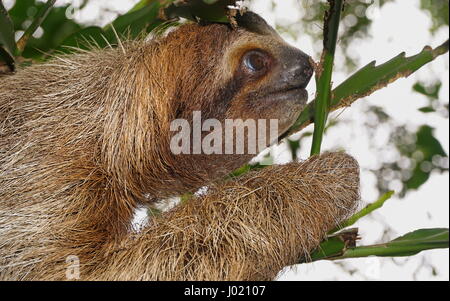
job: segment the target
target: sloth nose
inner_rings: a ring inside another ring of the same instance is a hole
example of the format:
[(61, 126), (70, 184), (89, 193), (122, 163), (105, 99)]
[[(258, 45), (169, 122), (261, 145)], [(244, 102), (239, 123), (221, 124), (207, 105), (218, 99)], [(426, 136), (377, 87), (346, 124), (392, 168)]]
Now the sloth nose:
[(313, 62), (310, 56), (298, 49), (293, 47), (285, 47), (280, 51), (279, 56), (280, 57), (278, 67), (275, 73), (274, 82), (275, 89), (279, 91), (286, 91), (298, 89), (305, 89), (311, 79), (314, 72)]
[(300, 86), (303, 88), (307, 88), (306, 87), (310, 81), (314, 72), (314, 69), (312, 65), (311, 64), (309, 56), (306, 62), (302, 63), (302, 66), (296, 71), (297, 73), (298, 78), (299, 77), (301, 82)]
[(311, 65), (311, 61), (310, 57), (303, 53), (301, 55), (297, 56), (294, 62), (287, 71), (288, 75), (291, 79), (293, 84), (297, 85), (296, 86), (304, 89), (309, 83), (314, 72), (313, 66)]

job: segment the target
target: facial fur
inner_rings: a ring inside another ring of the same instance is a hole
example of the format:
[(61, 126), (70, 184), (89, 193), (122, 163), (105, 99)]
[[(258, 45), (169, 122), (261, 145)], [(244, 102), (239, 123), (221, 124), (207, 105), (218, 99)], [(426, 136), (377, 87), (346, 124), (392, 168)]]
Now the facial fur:
[[(193, 24), (183, 26), (166, 37), (164, 42), (171, 50), (182, 42), (194, 47), (180, 49), (179, 55), (191, 66), (181, 65), (173, 65), (175, 72), (179, 72), (177, 77), (178, 89), (173, 97), (179, 98), (175, 102), (180, 105), (179, 115), (188, 118), (194, 110), (200, 110), (205, 117), (222, 120), (226, 118), (237, 119), (278, 119), (280, 123), (280, 131), (284, 132), (292, 123), (306, 103), (307, 95), (304, 89), (309, 81), (313, 71), (310, 65), (308, 56), (299, 50), (287, 44), (263, 19), (252, 13), (248, 13), (238, 18), (238, 24), (242, 25), (235, 30), (225, 25), (216, 24), (205, 26)], [(264, 55), (265, 64), (263, 72), (249, 72), (244, 60), (247, 54)]]

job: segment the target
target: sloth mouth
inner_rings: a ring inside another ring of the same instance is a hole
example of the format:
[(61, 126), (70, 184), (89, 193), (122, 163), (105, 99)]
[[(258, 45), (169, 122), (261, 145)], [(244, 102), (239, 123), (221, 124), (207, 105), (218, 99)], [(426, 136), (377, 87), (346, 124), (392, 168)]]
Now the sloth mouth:
[(284, 120), (284, 126), (280, 127), (279, 139), (284, 138), (288, 131), (290, 127), (295, 121), (300, 113), (305, 107), (308, 100), (308, 93), (304, 86), (290, 86), (275, 90), (269, 93), (264, 97), (270, 105), (279, 107), (283, 116), (279, 116), (280, 119)]
[(266, 97), (271, 99), (273, 101), (293, 101), (296, 103), (300, 104), (304, 104), (307, 102), (308, 98), (308, 94), (304, 86), (295, 86), (293, 87), (287, 87), (280, 89), (274, 91), (267, 94)]

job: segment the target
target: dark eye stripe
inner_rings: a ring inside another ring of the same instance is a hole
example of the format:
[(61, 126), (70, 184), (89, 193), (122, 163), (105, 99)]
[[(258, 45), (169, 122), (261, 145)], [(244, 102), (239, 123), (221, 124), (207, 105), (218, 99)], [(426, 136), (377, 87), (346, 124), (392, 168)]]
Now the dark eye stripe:
[(245, 83), (244, 79), (239, 74), (235, 74), (235, 76), (229, 80), (222, 86), (219, 88), (215, 97), (210, 104), (211, 105), (210, 109), (211, 115), (207, 116), (209, 118), (219, 118), (225, 114), (228, 110), (230, 106), (232, 101), (235, 97), (240, 91)]

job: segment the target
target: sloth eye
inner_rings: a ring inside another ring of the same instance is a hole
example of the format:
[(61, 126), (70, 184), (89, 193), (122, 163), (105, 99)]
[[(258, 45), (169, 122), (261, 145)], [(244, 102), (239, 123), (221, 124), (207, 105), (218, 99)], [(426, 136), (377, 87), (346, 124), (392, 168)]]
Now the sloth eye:
[(248, 52), (243, 56), (243, 66), (246, 70), (248, 72), (252, 74), (261, 75), (267, 71), (269, 67), (271, 60), (270, 56), (266, 53), (262, 51), (258, 50), (252, 50)]

